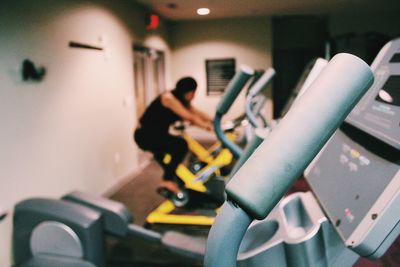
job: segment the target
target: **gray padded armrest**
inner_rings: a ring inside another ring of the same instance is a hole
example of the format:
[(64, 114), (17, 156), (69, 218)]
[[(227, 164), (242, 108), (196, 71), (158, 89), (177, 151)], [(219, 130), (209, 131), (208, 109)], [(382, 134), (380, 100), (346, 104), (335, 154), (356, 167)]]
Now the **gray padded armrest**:
[(105, 198), (101, 197), (78, 191), (74, 191), (64, 196), (62, 199), (66, 201), (72, 202), (88, 207), (97, 211), (101, 213), (103, 217), (104, 223), (104, 230), (109, 234), (118, 236), (123, 237), (127, 235), (128, 231), (128, 225), (132, 222), (133, 218), (129, 210), (121, 203)]

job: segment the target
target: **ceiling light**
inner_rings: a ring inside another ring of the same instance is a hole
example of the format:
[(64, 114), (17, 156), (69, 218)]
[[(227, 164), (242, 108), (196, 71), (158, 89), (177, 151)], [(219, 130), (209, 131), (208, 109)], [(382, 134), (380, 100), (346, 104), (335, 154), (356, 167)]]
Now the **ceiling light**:
[(197, 9), (197, 14), (200, 15), (208, 15), (210, 13), (210, 9), (208, 8), (201, 8)]

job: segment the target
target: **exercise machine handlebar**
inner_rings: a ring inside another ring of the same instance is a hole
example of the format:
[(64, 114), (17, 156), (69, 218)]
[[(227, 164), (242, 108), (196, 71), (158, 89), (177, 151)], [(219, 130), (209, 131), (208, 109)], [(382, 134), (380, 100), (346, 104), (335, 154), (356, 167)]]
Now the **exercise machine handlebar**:
[(220, 101), (217, 107), (217, 111), (216, 112), (221, 115), (223, 115), (227, 113), (244, 86), (254, 73), (254, 70), (247, 66), (243, 65), (242, 65), (239, 70), (234, 76), (230, 82), (225, 90), (225, 92)]
[(253, 106), (253, 98), (259, 94), (260, 92), (264, 90), (266, 86), (270, 83), (275, 74), (275, 70), (272, 68), (267, 69), (263, 74), (251, 88), (247, 96), (246, 101), (245, 108), (247, 117), (249, 121), (254, 128), (262, 128), (263, 126), (257, 121), (256, 114), (253, 113), (252, 104)]
[(225, 135), (221, 127), (221, 122), (222, 116), (226, 114), (241, 91), (250, 78), (254, 74), (254, 70), (247, 66), (243, 65), (238, 72), (237, 72), (229, 83), (217, 107), (216, 112), (213, 123), (215, 132), (218, 138), (224, 146), (228, 148), (236, 158), (240, 157), (242, 151), (240, 147), (230, 141)]

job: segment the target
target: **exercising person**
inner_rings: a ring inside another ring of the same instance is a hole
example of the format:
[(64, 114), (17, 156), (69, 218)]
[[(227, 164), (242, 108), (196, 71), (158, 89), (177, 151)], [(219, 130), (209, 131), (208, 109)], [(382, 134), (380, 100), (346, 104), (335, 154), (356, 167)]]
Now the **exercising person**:
[[(197, 82), (191, 77), (184, 77), (177, 82), (175, 89), (162, 93), (151, 102), (140, 119), (134, 134), (135, 143), (142, 149), (151, 152), (158, 163), (163, 167), (164, 173), (158, 192), (163, 192), (160, 189), (165, 189), (175, 194), (180, 191), (175, 173), (178, 166), (183, 160), (188, 151), (188, 146), (186, 142), (183, 138), (169, 134), (169, 127), (177, 121), (181, 120), (189, 122), (201, 128), (208, 130), (212, 130), (212, 119), (207, 115), (196, 108), (190, 103), (194, 97), (197, 86)], [(166, 154), (170, 154), (171, 158), (169, 163), (165, 164), (163, 160)]]

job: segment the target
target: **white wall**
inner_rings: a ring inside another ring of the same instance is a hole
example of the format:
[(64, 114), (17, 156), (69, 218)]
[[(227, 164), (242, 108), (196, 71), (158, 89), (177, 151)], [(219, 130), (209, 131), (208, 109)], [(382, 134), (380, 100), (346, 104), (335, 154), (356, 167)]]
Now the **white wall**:
[[(74, 189), (84, 190), (101, 195), (135, 171), (137, 167), (137, 149), (132, 140), (132, 130), (136, 121), (133, 94), (132, 43), (138, 41), (157, 48), (169, 49), (165, 37), (165, 29), (162, 34), (153, 33), (148, 38), (145, 30), (143, 10), (128, 1), (71, 1), (67, 0), (25, 1), (2, 1), (0, 11), (0, 128), (0, 168), (1, 172), (0, 185), (0, 207), (12, 211), (14, 205), (20, 200), (34, 196), (58, 197)], [(11, 250), (12, 215), (0, 224), (0, 266), (10, 266)], [(39, 65), (47, 67), (47, 74), (43, 82), (23, 82), (20, 74), (21, 64), (25, 58), (29, 58)], [(76, 41), (104, 47), (105, 51), (68, 48), (69, 41)]]
[[(211, 115), (214, 115), (215, 109), (219, 100), (219, 96), (206, 96), (206, 74), (205, 59), (231, 58), (235, 58), (237, 69), (243, 64), (247, 65), (254, 69), (265, 69), (272, 66), (271, 45), (271, 20), (267, 17), (261, 17), (259, 18), (226, 19), (203, 21), (205, 20), (177, 22), (172, 25), (171, 34), (171, 39), (173, 62), (171, 68), (172, 79), (174, 83), (180, 78), (184, 76), (192, 76), (198, 81), (198, 91), (194, 100), (194, 105), (207, 112)], [(226, 118), (232, 118), (242, 113), (244, 109), (244, 97), (243, 93), (234, 105)], [(272, 104), (270, 100), (268, 106), (269, 116), (272, 111)]]

